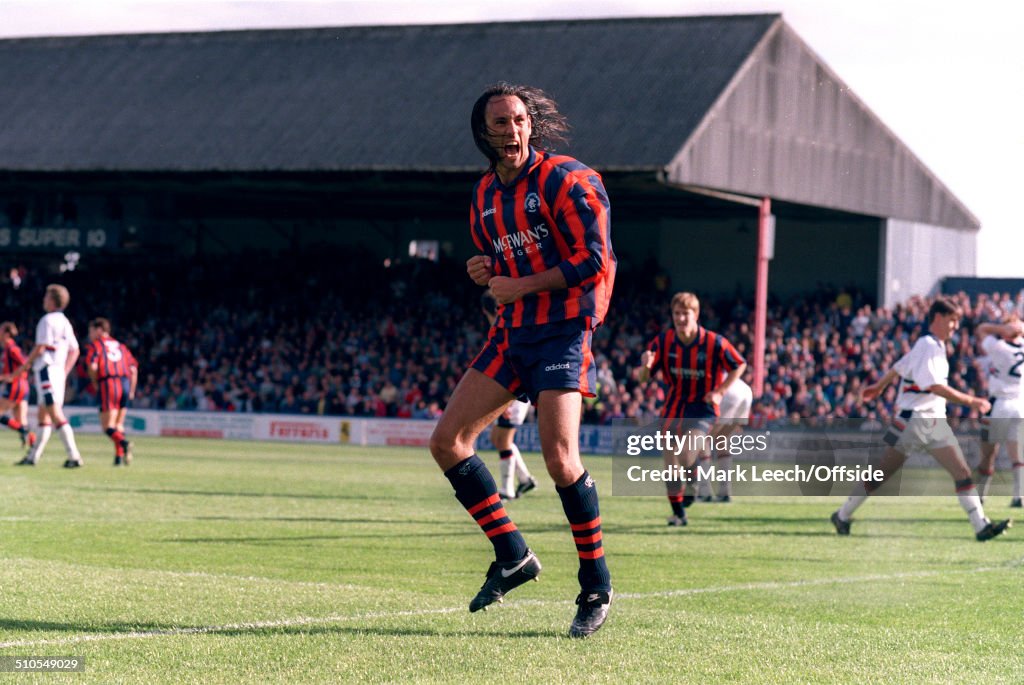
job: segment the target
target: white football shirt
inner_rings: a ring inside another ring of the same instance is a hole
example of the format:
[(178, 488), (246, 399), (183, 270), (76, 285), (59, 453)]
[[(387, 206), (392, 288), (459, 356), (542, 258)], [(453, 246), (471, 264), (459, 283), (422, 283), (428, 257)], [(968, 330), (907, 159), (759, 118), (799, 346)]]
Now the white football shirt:
[(1017, 343), (1010, 343), (1003, 339), (992, 336), (986, 336), (982, 342), (982, 346), (987, 356), (988, 380), (989, 393), (991, 397), (1009, 399), (1019, 399), (1022, 395), (1022, 373), (1024, 373), (1024, 345)]
[(912, 410), (922, 416), (934, 418), (946, 416), (946, 399), (927, 391), (927, 388), (937, 384), (948, 385), (949, 367), (945, 345), (929, 333), (918, 339), (909, 353), (900, 358), (893, 367), (901, 378), (896, 404), (899, 410)]
[(64, 370), (70, 349), (79, 349), (79, 345), (72, 326), (70, 322), (62, 311), (53, 311), (42, 317), (37, 327), (35, 345), (46, 345), (46, 351), (36, 359), (32, 368), (37, 371), (45, 367), (55, 367)]

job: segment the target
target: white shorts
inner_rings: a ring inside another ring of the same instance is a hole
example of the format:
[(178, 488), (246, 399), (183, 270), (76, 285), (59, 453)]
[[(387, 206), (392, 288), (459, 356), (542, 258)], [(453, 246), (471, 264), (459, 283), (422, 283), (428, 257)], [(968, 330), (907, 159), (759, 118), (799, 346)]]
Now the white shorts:
[(1021, 434), (1024, 427), (1024, 399), (1018, 398), (996, 398), (989, 413), (982, 420), (983, 425), (981, 435), (982, 442), (997, 443), (1011, 441), (1021, 442)]
[(497, 426), (505, 428), (512, 428), (520, 426), (524, 423), (530, 407), (530, 403), (515, 400), (509, 406), (502, 415), (497, 419)]
[(959, 448), (959, 444), (946, 418), (942, 417), (922, 417), (911, 411), (904, 410), (894, 419), (883, 438), (885, 443), (906, 454), (916, 450), (931, 450), (951, 446)]
[(50, 405), (63, 408), (65, 393), (66, 377), (63, 367), (51, 366), (46, 366), (34, 372), (34, 377), (38, 406), (46, 406)]
[(752, 390), (749, 385), (738, 378), (728, 389), (722, 400), (719, 409), (719, 416), (716, 422), (717, 425), (748, 425), (752, 403)]

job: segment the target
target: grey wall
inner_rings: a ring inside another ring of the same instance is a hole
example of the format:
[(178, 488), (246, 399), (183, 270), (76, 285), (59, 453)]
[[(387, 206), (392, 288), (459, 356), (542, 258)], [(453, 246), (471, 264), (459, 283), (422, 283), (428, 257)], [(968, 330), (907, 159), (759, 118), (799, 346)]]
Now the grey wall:
[(913, 295), (931, 295), (937, 292), (942, 278), (949, 276), (976, 276), (976, 234), (972, 232), (891, 219), (885, 223), (880, 236), (880, 258), (884, 264), (879, 285), (880, 300), (886, 307), (901, 302)]

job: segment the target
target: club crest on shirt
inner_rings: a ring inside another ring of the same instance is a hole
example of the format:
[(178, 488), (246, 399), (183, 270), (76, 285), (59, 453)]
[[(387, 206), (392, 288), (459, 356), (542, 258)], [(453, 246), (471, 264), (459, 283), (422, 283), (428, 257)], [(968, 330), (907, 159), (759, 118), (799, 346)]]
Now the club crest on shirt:
[(540, 207), (540, 200), (539, 195), (535, 192), (529, 192), (525, 198), (524, 207), (527, 212), (536, 213)]

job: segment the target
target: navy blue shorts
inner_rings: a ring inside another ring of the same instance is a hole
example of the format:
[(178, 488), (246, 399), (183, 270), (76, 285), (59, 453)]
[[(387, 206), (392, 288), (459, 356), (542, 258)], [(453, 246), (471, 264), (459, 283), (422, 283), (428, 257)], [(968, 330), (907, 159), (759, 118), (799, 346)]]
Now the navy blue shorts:
[(663, 417), (663, 429), (669, 431), (680, 434), (694, 430), (698, 430), (707, 434), (718, 418), (718, 414), (714, 405), (703, 402), (692, 402), (684, 404), (682, 416)]
[(492, 327), (484, 347), (470, 366), (493, 379), (518, 397), (525, 397), (536, 404), (539, 395), (543, 390), (564, 389), (577, 390), (585, 397), (595, 397), (593, 390), (596, 386), (596, 371), (591, 349), (592, 331), (584, 319), (572, 319), (546, 324), (516, 328)]

